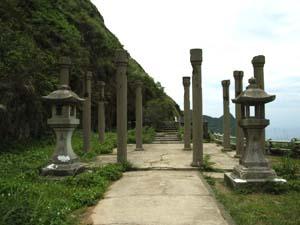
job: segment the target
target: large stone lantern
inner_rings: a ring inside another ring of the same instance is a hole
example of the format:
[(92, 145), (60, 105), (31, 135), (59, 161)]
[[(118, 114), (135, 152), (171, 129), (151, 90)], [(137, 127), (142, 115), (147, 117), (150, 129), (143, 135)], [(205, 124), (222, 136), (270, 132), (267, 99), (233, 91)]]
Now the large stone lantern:
[(255, 77), (249, 80), (249, 86), (240, 95), (233, 99), (233, 103), (241, 105), (242, 117), (240, 121), (240, 125), (243, 129), (247, 143), (245, 151), (240, 160), (239, 165), (235, 166), (232, 173), (225, 174), (225, 179), (226, 183), (235, 188), (243, 186), (246, 184), (254, 184), (252, 185), (262, 184), (267, 181), (282, 182), (285, 180), (278, 179), (274, 170), (270, 168), (270, 166), (264, 154), (264, 150), (260, 140), (264, 130), (269, 124), (269, 120), (264, 118), (264, 105), (275, 100), (276, 95), (268, 95), (263, 89), (258, 88)]
[(42, 97), (51, 104), (52, 112), (52, 117), (47, 121), (49, 126), (54, 129), (56, 136), (56, 145), (54, 153), (51, 161), (49, 165), (42, 169), (42, 175), (51, 175), (58, 176), (73, 175), (83, 171), (84, 167), (79, 163), (77, 155), (73, 152), (71, 141), (73, 132), (75, 128), (79, 125), (79, 121), (76, 117), (77, 106), (83, 102), (84, 100), (71, 90), (69, 86), (69, 68), (71, 64), (70, 59), (66, 57), (62, 57), (60, 60), (61, 71), (60, 74), (60, 85), (58, 89), (47, 96)]

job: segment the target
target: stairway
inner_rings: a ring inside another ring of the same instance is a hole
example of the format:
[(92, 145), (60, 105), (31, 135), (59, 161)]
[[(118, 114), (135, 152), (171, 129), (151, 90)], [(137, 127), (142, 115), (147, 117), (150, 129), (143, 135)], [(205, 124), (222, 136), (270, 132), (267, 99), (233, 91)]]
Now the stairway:
[(153, 144), (177, 144), (181, 143), (181, 141), (178, 135), (178, 131), (177, 129), (173, 129), (170, 128), (166, 129), (162, 129), (157, 132), (156, 133), (155, 140), (154, 138)]

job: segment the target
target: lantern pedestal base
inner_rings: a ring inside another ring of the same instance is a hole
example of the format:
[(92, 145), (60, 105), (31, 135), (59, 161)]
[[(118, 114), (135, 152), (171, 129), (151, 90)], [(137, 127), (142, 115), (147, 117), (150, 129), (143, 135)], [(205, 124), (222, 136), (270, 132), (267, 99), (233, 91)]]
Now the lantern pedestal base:
[(267, 167), (257, 167), (247, 168), (241, 165), (237, 165), (234, 169), (232, 173), (225, 173), (224, 176), (224, 180), (226, 184), (234, 189), (245, 188), (259, 188), (263, 187), (266, 183), (274, 182), (275, 183), (284, 183), (287, 181), (285, 180), (277, 177), (275, 171)]
[(73, 176), (80, 173), (84, 171), (85, 169), (84, 165), (78, 162), (70, 164), (51, 164), (41, 170), (41, 175), (44, 176)]
[(144, 151), (144, 148), (143, 148), (137, 147), (139, 148), (135, 148), (135, 151)]

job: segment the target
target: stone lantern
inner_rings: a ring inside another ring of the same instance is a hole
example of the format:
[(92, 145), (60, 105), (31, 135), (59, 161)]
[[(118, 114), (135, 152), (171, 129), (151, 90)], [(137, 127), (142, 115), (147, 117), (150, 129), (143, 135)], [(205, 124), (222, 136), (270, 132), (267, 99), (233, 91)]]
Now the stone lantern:
[(49, 165), (42, 169), (42, 175), (49, 175), (60, 176), (73, 175), (83, 171), (84, 167), (79, 163), (77, 155), (73, 152), (71, 141), (73, 132), (78, 125), (79, 125), (79, 121), (76, 117), (77, 106), (83, 102), (84, 100), (71, 90), (69, 86), (69, 69), (71, 62), (69, 58), (65, 57), (61, 57), (59, 63), (61, 67), (60, 78), (60, 84), (58, 90), (51, 93), (47, 96), (42, 97), (51, 104), (52, 112), (52, 117), (47, 121), (49, 126), (54, 129), (54, 131), (56, 134), (56, 145), (54, 153), (51, 161)]
[(240, 95), (233, 99), (233, 103), (241, 105), (242, 117), (240, 121), (240, 125), (244, 132), (246, 138), (247, 144), (245, 151), (240, 160), (239, 165), (235, 166), (232, 173), (225, 174), (225, 182), (234, 188), (238, 188), (246, 185), (244, 184), (258, 185), (268, 181), (277, 182), (284, 182), (285, 180), (277, 178), (275, 171), (271, 168), (264, 154), (264, 148), (260, 141), (265, 127), (269, 126), (269, 120), (265, 119), (263, 110), (266, 103), (274, 101), (276, 96), (267, 94), (264, 90), (258, 88), (255, 77), (254, 78), (249, 79), (249, 86)]

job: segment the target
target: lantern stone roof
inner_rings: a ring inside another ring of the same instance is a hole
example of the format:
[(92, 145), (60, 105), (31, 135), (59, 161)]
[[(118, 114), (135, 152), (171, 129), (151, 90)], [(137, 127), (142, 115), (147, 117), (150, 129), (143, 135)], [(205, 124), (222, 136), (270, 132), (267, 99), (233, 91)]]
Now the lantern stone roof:
[(42, 98), (53, 103), (67, 103), (78, 104), (86, 100), (84, 99), (79, 97), (77, 94), (70, 90), (69, 86), (63, 85), (57, 90), (52, 92), (48, 95), (47, 96), (43, 96)]
[(243, 103), (267, 103), (275, 100), (276, 96), (267, 94), (263, 89), (258, 88), (255, 78), (250, 78), (249, 80), (249, 84), (247, 87), (245, 91), (244, 91), (238, 96), (234, 99), (231, 100), (233, 101), (231, 102), (240, 104)]

